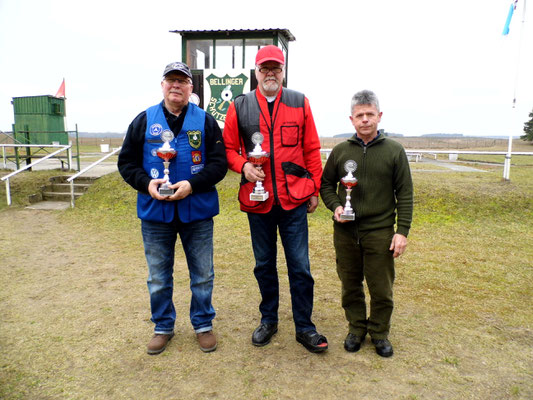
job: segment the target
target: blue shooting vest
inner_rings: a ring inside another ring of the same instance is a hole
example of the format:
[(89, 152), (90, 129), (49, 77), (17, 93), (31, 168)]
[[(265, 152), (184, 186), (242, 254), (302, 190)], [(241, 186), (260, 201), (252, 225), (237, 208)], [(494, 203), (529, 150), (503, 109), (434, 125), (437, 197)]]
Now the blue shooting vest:
[[(206, 161), (205, 146), (205, 111), (189, 102), (181, 131), (169, 144), (177, 151), (176, 156), (170, 160), (169, 173), (170, 182), (174, 184), (182, 180), (187, 180), (202, 170)], [(154, 199), (149, 195), (138, 192), (137, 205), (137, 213), (139, 218), (147, 221), (170, 223), (174, 220), (177, 205), (179, 218), (183, 222), (187, 223), (210, 218), (218, 214), (219, 210), (218, 194), (214, 186), (212, 190), (206, 192), (194, 193), (179, 201), (163, 201)], [(161, 133), (166, 130), (170, 130), (161, 103), (146, 109), (147, 123), (143, 148), (143, 167), (150, 176), (155, 179), (164, 177), (164, 171), (163, 160), (156, 155), (157, 151), (164, 143), (161, 138)]]

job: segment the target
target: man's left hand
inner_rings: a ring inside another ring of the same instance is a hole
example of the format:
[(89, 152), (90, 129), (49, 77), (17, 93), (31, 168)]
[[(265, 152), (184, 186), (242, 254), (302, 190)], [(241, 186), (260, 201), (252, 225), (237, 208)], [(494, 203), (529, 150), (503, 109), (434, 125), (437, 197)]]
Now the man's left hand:
[(192, 193), (192, 187), (189, 181), (187, 180), (183, 180), (171, 185), (169, 185), (170, 188), (175, 189), (175, 193), (174, 194), (170, 196), (165, 198), (165, 200), (169, 201), (173, 201), (180, 200), (186, 197)]
[(394, 258), (398, 257), (404, 253), (407, 245), (407, 239), (404, 235), (396, 233), (393, 237), (392, 240), (389, 250), (394, 252), (393, 255)]
[(313, 196), (308, 200), (307, 207), (307, 213), (313, 213), (316, 209), (318, 205), (318, 196)]

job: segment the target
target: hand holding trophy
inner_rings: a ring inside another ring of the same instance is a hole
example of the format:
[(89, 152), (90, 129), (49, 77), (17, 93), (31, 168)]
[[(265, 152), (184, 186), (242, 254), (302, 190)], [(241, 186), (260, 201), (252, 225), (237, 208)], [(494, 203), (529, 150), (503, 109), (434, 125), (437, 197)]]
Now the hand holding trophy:
[[(268, 161), (270, 154), (262, 150), (261, 145), (264, 139), (263, 135), (259, 132), (255, 132), (252, 136), (251, 140), (255, 146), (253, 150), (247, 154), (249, 160), (257, 169), (262, 169), (262, 165)], [(256, 184), (253, 190), (250, 194), (250, 200), (255, 201), (265, 201), (269, 196), (269, 192), (265, 191), (261, 181), (256, 181)]]
[(171, 148), (170, 143), (174, 138), (173, 132), (169, 130), (164, 130), (161, 135), (161, 137), (164, 143), (163, 146), (157, 149), (157, 156), (163, 159), (164, 171), (164, 177), (165, 181), (159, 189), (159, 194), (162, 196), (170, 196), (174, 194), (174, 189), (168, 188), (171, 183), (169, 177), (169, 170), (170, 160), (174, 158), (177, 153), (175, 149)]
[(344, 168), (347, 173), (347, 175), (341, 178), (341, 182), (346, 189), (346, 202), (343, 213), (339, 216), (341, 220), (353, 221), (355, 218), (355, 214), (350, 202), (351, 198), (351, 193), (352, 189), (356, 186), (358, 182), (357, 178), (353, 176), (353, 172), (357, 169), (357, 164), (354, 160), (349, 160), (344, 163)]

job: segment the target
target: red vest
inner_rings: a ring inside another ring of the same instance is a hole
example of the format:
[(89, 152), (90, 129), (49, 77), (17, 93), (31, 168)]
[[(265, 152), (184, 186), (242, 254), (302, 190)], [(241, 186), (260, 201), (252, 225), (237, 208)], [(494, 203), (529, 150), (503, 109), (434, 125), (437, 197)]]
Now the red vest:
[(263, 185), (270, 196), (265, 202), (252, 201), (248, 198), (255, 184), (246, 180), (243, 175), (239, 195), (239, 200), (243, 211), (259, 213), (269, 212), (273, 204), (280, 204), (283, 209), (288, 210), (295, 208), (314, 195), (318, 196), (322, 171), (322, 164), (320, 152), (320, 143), (309, 104), (304, 95), (298, 92), (283, 88), (275, 100), (272, 116), (270, 115), (266, 98), (257, 90), (236, 98), (230, 107), (225, 121), (224, 138), (229, 167), (233, 170), (240, 173), (246, 160), (246, 154), (255, 148), (251, 138), (254, 132), (261, 132), (264, 138), (261, 148), (270, 154), (269, 160), (262, 166), (266, 176)]

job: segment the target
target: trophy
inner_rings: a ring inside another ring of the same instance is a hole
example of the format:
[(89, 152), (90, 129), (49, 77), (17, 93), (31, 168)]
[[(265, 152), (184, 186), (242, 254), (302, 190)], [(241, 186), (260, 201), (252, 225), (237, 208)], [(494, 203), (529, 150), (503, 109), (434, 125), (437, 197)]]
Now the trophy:
[(344, 165), (344, 169), (348, 174), (342, 178), (341, 177), (341, 182), (346, 189), (346, 202), (343, 213), (340, 215), (340, 219), (343, 220), (351, 221), (355, 219), (355, 214), (350, 202), (351, 198), (351, 192), (353, 188), (357, 185), (358, 181), (352, 174), (357, 168), (357, 163), (352, 160), (348, 160)]
[(171, 183), (169, 177), (169, 170), (170, 160), (176, 156), (176, 150), (170, 147), (170, 142), (174, 139), (174, 135), (172, 131), (168, 130), (164, 130), (161, 135), (161, 138), (164, 142), (163, 146), (157, 149), (157, 156), (164, 160), (163, 162), (164, 168), (164, 176), (165, 182), (160, 186), (159, 190), (159, 194), (163, 196), (170, 196), (174, 193), (174, 189), (168, 188)]
[[(255, 132), (252, 136), (251, 140), (255, 146), (253, 150), (246, 155), (248, 155), (248, 159), (257, 169), (262, 169), (262, 164), (268, 161), (269, 153), (262, 150), (261, 145), (264, 139), (263, 135), (259, 132)], [(256, 181), (256, 184), (250, 196), (250, 201), (264, 201), (269, 198), (269, 194), (264, 188), (261, 181)]]

